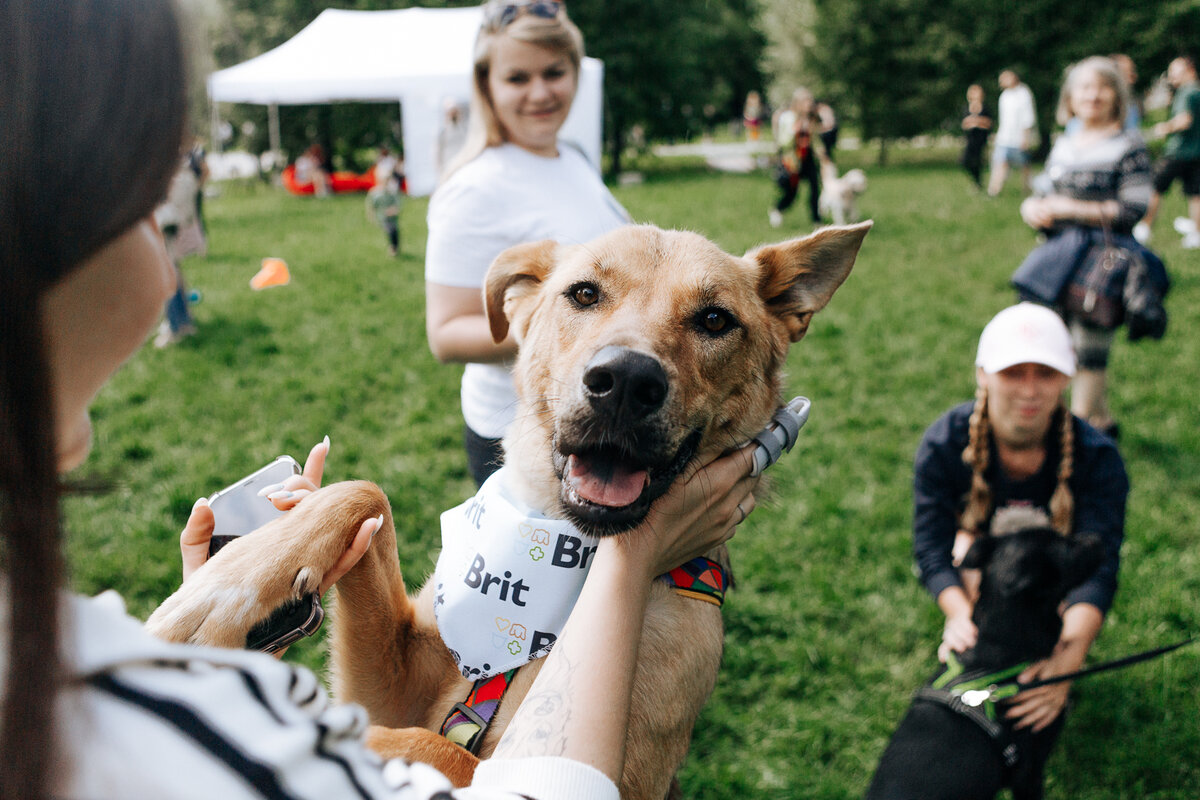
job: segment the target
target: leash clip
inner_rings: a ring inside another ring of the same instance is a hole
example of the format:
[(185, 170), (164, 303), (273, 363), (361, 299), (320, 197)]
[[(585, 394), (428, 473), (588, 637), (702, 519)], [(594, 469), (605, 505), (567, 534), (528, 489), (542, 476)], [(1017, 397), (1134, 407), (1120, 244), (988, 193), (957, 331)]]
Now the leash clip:
[(991, 698), (993, 691), (996, 687), (993, 686), (986, 689), (967, 690), (959, 696), (964, 705), (972, 708), (976, 708), (982, 705)]

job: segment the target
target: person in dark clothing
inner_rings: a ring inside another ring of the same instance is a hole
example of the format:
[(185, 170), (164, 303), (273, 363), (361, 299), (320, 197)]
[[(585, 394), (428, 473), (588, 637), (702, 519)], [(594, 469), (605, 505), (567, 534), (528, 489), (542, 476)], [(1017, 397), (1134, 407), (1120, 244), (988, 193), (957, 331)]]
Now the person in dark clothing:
[(966, 139), (961, 161), (962, 165), (971, 177), (976, 187), (982, 191), (983, 186), (981, 177), (983, 164), (984, 153), (994, 122), (994, 117), (985, 104), (984, 90), (981, 85), (973, 84), (967, 88), (967, 104), (961, 125)]
[[(1106, 557), (1095, 573), (1066, 597), (1062, 632), (1053, 655), (1023, 671), (1021, 682), (1073, 672), (1081, 667), (1115, 597), (1129, 483), (1121, 456), (1112, 440), (1070, 413), (1062, 398), (1077, 364), (1069, 332), (1059, 316), (1044, 306), (1025, 302), (1001, 311), (982, 332), (976, 362), (977, 399), (950, 410), (925, 431), (914, 464), (914, 555), (921, 580), (947, 617), (939, 657), (975, 646), (977, 633), (971, 618), (979, 576), (956, 566), (976, 537), (990, 535), (991, 522), (998, 511), (1019, 506), (1041, 510), (1062, 535), (1095, 534), (1102, 541)], [(1066, 704), (1069, 682), (1025, 691), (1014, 699), (1006, 713), (1021, 726), (1042, 730), (1056, 719)]]

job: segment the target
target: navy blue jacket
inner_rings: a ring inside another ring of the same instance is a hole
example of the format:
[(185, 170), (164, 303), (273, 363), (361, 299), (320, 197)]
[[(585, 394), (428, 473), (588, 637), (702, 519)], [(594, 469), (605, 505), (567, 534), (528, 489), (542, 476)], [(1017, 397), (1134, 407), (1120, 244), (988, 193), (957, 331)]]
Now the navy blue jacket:
[[(914, 468), (914, 555), (921, 580), (935, 598), (947, 587), (961, 584), (957, 568), (952, 565), (951, 552), (971, 482), (971, 471), (961, 457), (968, 440), (968, 426), (973, 404), (969, 402), (951, 409), (928, 428), (916, 453)], [(1094, 575), (1067, 595), (1067, 606), (1084, 601), (1107, 613), (1115, 597), (1129, 483), (1122, 458), (1112, 440), (1078, 418), (1074, 418), (1074, 469), (1068, 483), (1074, 498), (1073, 533), (1087, 532), (1101, 537), (1106, 557)], [(1002, 475), (993, 441), (985, 477), (992, 489), (994, 508), (1029, 504), (1049, 513), (1049, 501), (1056, 487), (1060, 450), (1058, 438), (1052, 435), (1044, 465), (1038, 473), (1023, 481), (1013, 481)]]

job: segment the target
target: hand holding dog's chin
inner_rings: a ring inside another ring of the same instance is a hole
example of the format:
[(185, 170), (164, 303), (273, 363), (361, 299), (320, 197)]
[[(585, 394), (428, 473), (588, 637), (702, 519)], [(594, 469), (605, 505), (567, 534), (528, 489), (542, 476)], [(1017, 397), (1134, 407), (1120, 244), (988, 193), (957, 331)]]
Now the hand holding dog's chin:
[(652, 579), (722, 544), (732, 537), (738, 524), (754, 509), (756, 501), (753, 493), (758, 484), (759, 476), (750, 477), (753, 447), (749, 445), (731, 453), (719, 456), (686, 471), (652, 507), (645, 520), (635, 528), (620, 536), (606, 537), (601, 541), (600, 553), (610, 552), (608, 557), (620, 560), (630, 569), (643, 571), (647, 579)]

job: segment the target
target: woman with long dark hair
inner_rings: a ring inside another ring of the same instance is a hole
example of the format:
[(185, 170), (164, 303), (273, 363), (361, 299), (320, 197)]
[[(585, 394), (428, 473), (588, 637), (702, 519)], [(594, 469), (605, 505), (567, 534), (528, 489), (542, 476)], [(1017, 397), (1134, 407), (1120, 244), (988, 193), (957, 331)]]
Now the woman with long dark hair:
[[(59, 505), (60, 475), (82, 462), (91, 444), (88, 404), (117, 368), (144, 343), (174, 285), (174, 272), (152, 217), (183, 154), (185, 122), (184, 58), (175, 11), (167, 0), (0, 0), (0, 445), (0, 796), (8, 800), (55, 797), (445, 798), (449, 783), (432, 769), (394, 761), (385, 766), (361, 744), (365, 723), (360, 710), (331, 705), (314, 675), (259, 653), (170, 645), (150, 638), (111, 595), (90, 599), (67, 595)], [(578, 603), (530, 697), (555, 695), (562, 722), (547, 739), (533, 710), (519, 708), (495, 757), (476, 770), (476, 785), (459, 797), (616, 797), (642, 619), (653, 577), (725, 540), (754, 503), (748, 449), (713, 463), (670, 491), (642, 528), (600, 546)], [(362, 555), (377, 524), (365, 520), (342, 565)]]

